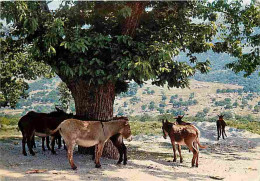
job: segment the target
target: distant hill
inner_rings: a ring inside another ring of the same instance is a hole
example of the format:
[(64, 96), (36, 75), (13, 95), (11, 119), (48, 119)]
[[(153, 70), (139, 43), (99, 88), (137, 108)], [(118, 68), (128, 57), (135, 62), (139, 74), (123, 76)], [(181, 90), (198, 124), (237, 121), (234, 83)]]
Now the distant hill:
[(211, 63), (211, 71), (207, 74), (201, 74), (199, 73), (195, 75), (194, 79), (200, 81), (213, 82), (217, 82), (231, 84), (244, 86), (243, 87), (244, 92), (259, 92), (260, 94), (260, 80), (259, 71), (254, 73), (248, 77), (245, 78), (243, 72), (236, 74), (231, 70), (229, 69), (225, 69), (225, 65), (235, 60), (235, 59), (224, 53), (220, 54), (214, 53), (210, 51), (208, 53), (204, 53), (197, 56), (200, 61), (206, 61), (204, 60), (209, 59)]

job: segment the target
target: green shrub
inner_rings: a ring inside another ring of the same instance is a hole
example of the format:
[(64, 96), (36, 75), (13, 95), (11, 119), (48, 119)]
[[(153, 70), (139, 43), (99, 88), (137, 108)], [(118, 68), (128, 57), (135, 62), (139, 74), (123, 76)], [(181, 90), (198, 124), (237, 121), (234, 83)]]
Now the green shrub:
[(20, 116), (16, 115), (9, 115), (3, 114), (1, 115), (0, 116), (0, 124), (3, 125), (17, 125), (20, 118)]

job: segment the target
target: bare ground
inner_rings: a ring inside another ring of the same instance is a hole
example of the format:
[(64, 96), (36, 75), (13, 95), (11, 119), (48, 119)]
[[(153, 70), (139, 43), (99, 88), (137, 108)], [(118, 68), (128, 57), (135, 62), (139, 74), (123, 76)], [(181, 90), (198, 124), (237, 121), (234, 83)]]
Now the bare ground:
[[(129, 160), (127, 165), (116, 165), (116, 160), (102, 158), (102, 169), (95, 169), (91, 156), (81, 155), (74, 151), (74, 158), (75, 162), (78, 167), (76, 171), (71, 170), (66, 155), (66, 151), (62, 149), (57, 151), (57, 155), (53, 155), (48, 151), (42, 152), (39, 141), (36, 150), (36, 156), (23, 156), (21, 153), (21, 137), (4, 137), (0, 139), (0, 181), (11, 180), (64, 180), (62, 181), (72, 180), (148, 180), (152, 181), (157, 180), (211, 180), (260, 181), (260, 135), (253, 134), (246, 131), (239, 130), (232, 128), (227, 128), (228, 139), (224, 140), (216, 141), (216, 136), (215, 123), (195, 123), (201, 131), (201, 141), (204, 145), (208, 145), (207, 149), (201, 150), (199, 160), (199, 168), (191, 168), (191, 161), (192, 155), (184, 146), (182, 151), (184, 158), (184, 162), (180, 164), (179, 159), (174, 164), (172, 161), (172, 149), (169, 138), (165, 140), (160, 136), (136, 136), (132, 142), (127, 143)], [(28, 174), (25, 172), (38, 169), (44, 173), (34, 173)]]

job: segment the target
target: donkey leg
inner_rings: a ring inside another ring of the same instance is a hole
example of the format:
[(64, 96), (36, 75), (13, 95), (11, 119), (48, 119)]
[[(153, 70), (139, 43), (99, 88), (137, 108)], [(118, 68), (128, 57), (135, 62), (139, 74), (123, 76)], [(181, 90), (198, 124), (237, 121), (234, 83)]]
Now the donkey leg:
[(73, 152), (75, 145), (75, 143), (69, 143), (67, 146), (67, 156), (72, 169), (74, 170), (78, 168), (77, 167), (74, 163), (73, 156)]
[(218, 137), (221, 137), (222, 133), (222, 128), (221, 127), (219, 128), (220, 136)]
[(227, 137), (225, 130), (225, 127), (223, 127), (223, 131), (226, 137)]
[(193, 144), (195, 148), (197, 151), (196, 164), (195, 162), (196, 166), (197, 167), (198, 167), (198, 163), (199, 153), (199, 148), (197, 143), (196, 143), (194, 144)]
[(123, 164), (126, 165), (127, 163), (127, 149), (124, 143), (122, 141), (122, 146), (124, 158)]
[(119, 159), (117, 163), (117, 164), (121, 164), (123, 160), (123, 153), (122, 140), (120, 139), (120, 135), (115, 135), (111, 137), (110, 138), (110, 139), (115, 147), (116, 147), (118, 151), (120, 156), (119, 155)]
[(44, 147), (45, 137), (42, 137), (42, 150), (45, 151), (45, 145)]
[(100, 168), (101, 166), (100, 162), (100, 158), (102, 154), (104, 145), (103, 143), (99, 143), (98, 145), (97, 143), (97, 148), (95, 158), (95, 165), (96, 163), (95, 167), (97, 168)]
[(180, 158), (180, 163), (183, 163), (183, 158), (181, 154), (181, 145), (178, 144), (178, 150)]
[(192, 167), (194, 167), (196, 158), (197, 158), (197, 155), (198, 151), (194, 148), (193, 143), (189, 141), (185, 141), (185, 143), (188, 147), (193, 153), (192, 163)]
[(54, 151), (55, 141), (55, 137), (53, 135), (51, 138), (51, 150), (52, 154), (56, 154), (55, 149)]
[(27, 135), (27, 139), (26, 137), (27, 141), (27, 144), (30, 154), (34, 156), (35, 154), (33, 150), (32, 149), (32, 136), (34, 135)]
[(32, 147), (35, 148), (36, 148), (35, 137), (34, 135), (32, 138)]
[(62, 146), (61, 140), (61, 136), (60, 135), (56, 138), (58, 139), (58, 143), (56, 144), (58, 144), (58, 148), (59, 150)]
[(66, 150), (67, 150), (67, 148), (65, 144), (65, 141), (63, 139), (63, 149)]
[(225, 130), (224, 129), (226, 128), (222, 126), (222, 136), (224, 140), (225, 138), (224, 139)]
[(220, 128), (218, 124), (217, 126), (217, 133), (218, 135), (217, 140), (219, 140), (220, 136)]
[(173, 152), (174, 156), (173, 154), (174, 157), (173, 162), (176, 162), (176, 153), (175, 144), (175, 140), (171, 139), (171, 141), (173, 149)]
[(46, 145), (49, 151), (50, 149), (51, 151), (50, 144), (49, 136), (46, 136)]
[(23, 133), (22, 144), (22, 151), (24, 156), (27, 156), (25, 145), (26, 143), (26, 137)]

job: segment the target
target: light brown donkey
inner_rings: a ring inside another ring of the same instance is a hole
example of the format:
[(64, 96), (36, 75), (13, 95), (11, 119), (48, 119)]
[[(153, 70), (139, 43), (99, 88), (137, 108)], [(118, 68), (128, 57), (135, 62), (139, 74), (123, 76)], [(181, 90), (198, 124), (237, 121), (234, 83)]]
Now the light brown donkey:
[(67, 155), (72, 169), (76, 169), (78, 167), (74, 164), (73, 157), (73, 151), (76, 144), (85, 147), (90, 147), (96, 145), (95, 158), (95, 168), (101, 168), (100, 160), (105, 142), (112, 136), (119, 133), (126, 139), (130, 141), (132, 140), (130, 126), (126, 117), (122, 117), (121, 119), (109, 121), (110, 122), (90, 121), (83, 121), (75, 119), (70, 119), (66, 120), (59, 125), (56, 130), (50, 131), (52, 135), (59, 130), (60, 133), (65, 141), (67, 148)]
[(199, 135), (200, 133), (198, 129), (193, 125), (179, 125), (166, 121), (163, 120), (162, 122), (163, 126), (162, 127), (163, 132), (163, 136), (166, 140), (166, 136), (169, 135), (172, 144), (174, 156), (174, 160), (172, 161), (176, 161), (176, 158), (175, 141), (178, 145), (178, 149), (180, 156), (180, 161), (182, 162), (183, 159), (181, 155), (181, 150), (180, 146), (183, 145), (187, 145), (189, 149), (189, 150), (193, 152), (192, 164), (192, 168), (195, 164), (196, 161), (196, 167), (198, 167), (198, 164), (199, 150), (197, 146), (197, 145), (201, 148), (206, 148), (206, 146), (202, 146), (199, 141)]

